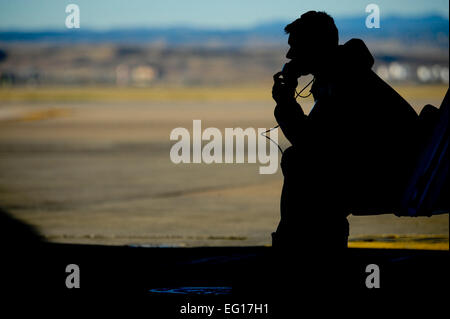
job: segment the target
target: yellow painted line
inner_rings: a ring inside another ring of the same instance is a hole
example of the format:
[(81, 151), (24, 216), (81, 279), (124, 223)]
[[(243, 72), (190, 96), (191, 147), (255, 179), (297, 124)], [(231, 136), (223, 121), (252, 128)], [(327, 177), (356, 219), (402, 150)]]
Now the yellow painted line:
[(172, 88), (166, 87), (137, 88), (103, 87), (98, 88), (92, 87), (84, 87), (52, 88), (48, 87), (40, 88), (16, 88), (0, 89), (0, 101), (7, 102), (27, 101), (40, 102), (46, 102), (55, 101), (62, 102), (85, 101), (124, 101), (128, 102), (133, 101), (192, 101), (234, 101), (247, 100), (252, 101), (271, 100), (271, 86), (265, 87), (176, 87)]
[[(4, 88), (0, 89), (0, 102), (27, 101), (47, 102), (52, 101), (66, 102), (79, 101), (166, 101), (238, 101), (242, 100), (253, 101), (271, 101), (271, 91), (272, 83), (268, 82), (254, 85), (235, 86), (201, 87), (169, 87), (157, 86), (140, 88), (140, 87), (68, 87), (40, 87), (36, 88), (16, 87)], [(408, 99), (423, 98), (429, 99), (431, 98), (442, 99), (448, 87), (445, 85), (402, 85), (394, 87), (401, 95)]]
[(432, 250), (449, 251), (449, 242), (433, 243), (408, 242), (401, 242), (403, 241), (395, 242), (391, 242), (373, 241), (369, 242), (363, 241), (351, 241), (347, 244), (349, 248), (361, 248), (384, 249), (404, 249), (427, 250)]
[(66, 108), (51, 108), (47, 109), (43, 109), (25, 112), (25, 113), (14, 118), (8, 119), (4, 122), (28, 122), (44, 120), (55, 118), (66, 117), (70, 116), (74, 112), (70, 109)]

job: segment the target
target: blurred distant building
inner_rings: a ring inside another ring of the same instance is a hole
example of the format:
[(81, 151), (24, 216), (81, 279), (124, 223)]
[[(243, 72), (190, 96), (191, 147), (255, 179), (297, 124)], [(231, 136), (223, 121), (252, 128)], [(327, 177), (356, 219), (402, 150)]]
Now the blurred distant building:
[(126, 86), (131, 85), (142, 86), (146, 86), (152, 83), (157, 77), (157, 72), (154, 67), (147, 65), (140, 65), (133, 67), (131, 67), (125, 64), (119, 64), (116, 68), (116, 84), (119, 86)]
[(443, 67), (439, 65), (435, 65), (431, 66), (420, 65), (417, 69), (417, 77), (420, 82), (425, 82), (423, 83), (432, 82), (442, 82), (448, 84), (449, 82), (449, 68), (447, 67)]
[(407, 79), (409, 74), (408, 73), (408, 68), (403, 64), (401, 64), (397, 62), (392, 62), (388, 67), (390, 78), (397, 81), (403, 81)]
[(141, 65), (136, 67), (132, 70), (131, 77), (133, 84), (140, 86), (145, 86), (150, 84), (156, 77), (157, 73), (155, 69), (153, 67), (145, 65)]
[(381, 64), (376, 67), (376, 72), (383, 80), (394, 82), (405, 82), (433, 83), (440, 83), (449, 84), (449, 70), (448, 66), (444, 66), (437, 64), (429, 65), (406, 63), (393, 62), (388, 64)]

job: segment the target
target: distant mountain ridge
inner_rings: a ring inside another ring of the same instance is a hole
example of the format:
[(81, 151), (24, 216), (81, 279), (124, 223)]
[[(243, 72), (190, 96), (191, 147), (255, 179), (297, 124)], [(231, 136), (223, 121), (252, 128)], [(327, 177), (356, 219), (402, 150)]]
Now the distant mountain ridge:
[[(204, 29), (189, 27), (119, 29), (104, 31), (97, 31), (85, 29), (69, 29), (61, 31), (0, 31), (0, 43), (24, 42), (41, 43), (99, 43), (138, 44), (159, 43), (169, 46), (192, 45), (228, 47), (237, 47), (257, 45), (268, 45), (272, 46), (285, 45), (286, 41), (286, 36), (283, 31), (284, 27), (290, 21), (274, 21), (266, 23), (262, 23), (251, 28), (230, 30)], [(426, 15), (419, 17), (400, 17), (396, 16), (381, 18), (380, 29), (368, 29), (365, 25), (366, 16), (335, 18), (340, 34), (341, 42), (354, 37), (358, 37), (368, 40), (381, 40), (392, 39), (406, 44), (423, 43), (448, 49), (449, 41), (449, 19), (436, 15)]]

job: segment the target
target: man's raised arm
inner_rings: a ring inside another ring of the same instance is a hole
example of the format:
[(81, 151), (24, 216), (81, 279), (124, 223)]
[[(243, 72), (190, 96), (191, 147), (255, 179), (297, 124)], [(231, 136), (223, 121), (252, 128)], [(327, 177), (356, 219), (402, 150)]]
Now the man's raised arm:
[(292, 145), (295, 146), (299, 145), (304, 137), (305, 126), (307, 125), (307, 117), (298, 103), (293, 99), (288, 101), (277, 104), (274, 111), (274, 115), (283, 133)]
[(297, 80), (289, 82), (282, 78), (282, 72), (278, 72), (273, 76), (274, 82), (272, 93), (273, 98), (277, 103), (274, 111), (274, 115), (281, 129), (286, 137), (293, 146), (299, 145), (304, 137), (303, 134), (307, 121), (307, 117), (300, 106), (296, 101), (295, 96), (295, 91), (297, 84)]

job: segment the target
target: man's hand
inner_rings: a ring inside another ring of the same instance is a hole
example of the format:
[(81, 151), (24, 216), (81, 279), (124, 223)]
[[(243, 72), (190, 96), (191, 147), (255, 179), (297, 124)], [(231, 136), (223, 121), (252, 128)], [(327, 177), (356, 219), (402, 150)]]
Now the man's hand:
[(297, 79), (293, 80), (291, 79), (288, 81), (282, 77), (283, 73), (279, 72), (273, 76), (274, 84), (272, 90), (272, 96), (275, 101), (279, 104), (284, 104), (291, 101), (295, 101), (295, 90), (298, 83)]

